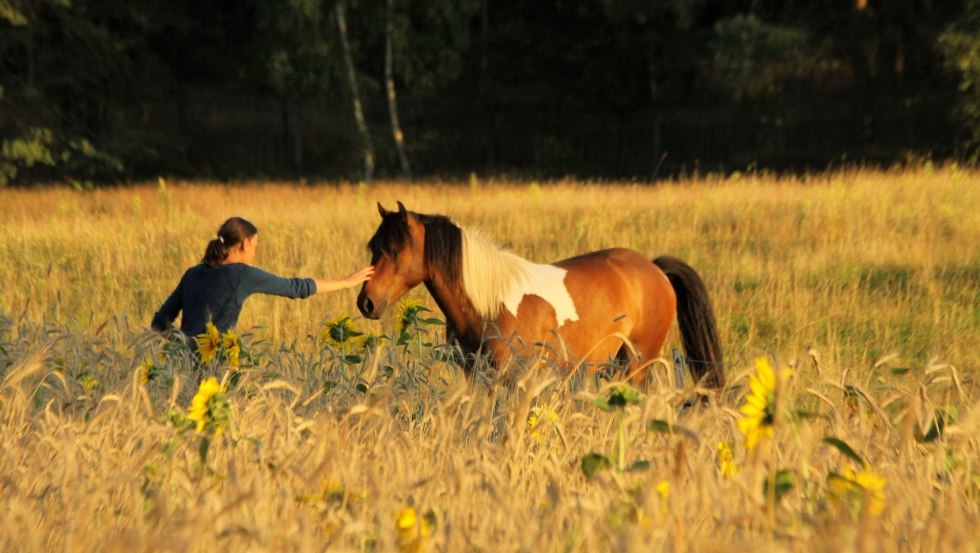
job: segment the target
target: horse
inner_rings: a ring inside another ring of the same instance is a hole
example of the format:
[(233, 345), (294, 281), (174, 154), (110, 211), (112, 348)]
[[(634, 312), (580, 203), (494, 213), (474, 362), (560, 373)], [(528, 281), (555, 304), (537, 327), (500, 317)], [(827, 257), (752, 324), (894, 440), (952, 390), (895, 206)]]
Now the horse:
[(473, 359), (482, 351), (495, 369), (502, 369), (514, 355), (530, 360), (535, 354), (553, 358), (570, 367), (582, 362), (593, 373), (609, 362), (623, 363), (629, 381), (643, 385), (646, 379), (645, 364), (658, 357), (676, 314), (693, 381), (707, 389), (724, 386), (721, 349), (716, 323), (704, 283), (694, 269), (676, 257), (664, 256), (651, 260), (628, 248), (615, 248), (592, 252), (549, 264), (537, 264), (498, 247), (475, 230), (459, 227), (446, 216), (412, 213), (399, 200), (398, 211), (388, 211), (378, 202), (381, 223), (367, 244), (376, 273), (364, 283), (356, 301), (359, 312), (368, 319), (380, 319), (386, 308), (418, 285), (423, 283), (446, 318), (448, 342), (460, 348), (469, 362), (463, 367), (469, 375)]

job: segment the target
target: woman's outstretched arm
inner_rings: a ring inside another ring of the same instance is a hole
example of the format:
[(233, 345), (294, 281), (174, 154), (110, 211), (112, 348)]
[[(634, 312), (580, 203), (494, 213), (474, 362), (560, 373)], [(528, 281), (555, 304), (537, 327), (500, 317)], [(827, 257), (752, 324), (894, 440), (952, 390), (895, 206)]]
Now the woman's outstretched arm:
[(355, 286), (370, 279), (374, 271), (374, 267), (370, 265), (363, 267), (343, 278), (338, 280), (314, 279), (316, 284), (316, 293), (322, 293), (334, 291)]

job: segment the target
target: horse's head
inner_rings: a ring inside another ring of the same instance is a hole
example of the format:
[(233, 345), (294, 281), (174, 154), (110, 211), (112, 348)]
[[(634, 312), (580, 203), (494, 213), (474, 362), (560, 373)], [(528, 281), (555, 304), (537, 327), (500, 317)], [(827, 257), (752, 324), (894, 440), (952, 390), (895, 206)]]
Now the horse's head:
[(365, 282), (357, 300), (357, 306), (364, 316), (371, 319), (379, 319), (387, 306), (401, 298), (407, 292), (424, 281), (427, 275), (424, 251), (425, 247), (425, 226), (416, 214), (406, 210), (402, 203), (398, 202), (398, 212), (388, 212), (379, 202), (378, 207), (381, 217), (381, 223), (368, 244), (372, 257), (371, 263), (376, 269), (371, 279)]

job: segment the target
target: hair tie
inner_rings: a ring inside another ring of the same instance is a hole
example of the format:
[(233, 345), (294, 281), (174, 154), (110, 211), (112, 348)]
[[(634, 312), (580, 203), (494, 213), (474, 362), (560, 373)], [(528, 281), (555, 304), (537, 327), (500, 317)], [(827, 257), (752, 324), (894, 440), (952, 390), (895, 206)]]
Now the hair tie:
[(223, 237), (219, 234), (218, 236), (218, 240), (222, 243), (220, 244), (225, 244), (225, 241)]

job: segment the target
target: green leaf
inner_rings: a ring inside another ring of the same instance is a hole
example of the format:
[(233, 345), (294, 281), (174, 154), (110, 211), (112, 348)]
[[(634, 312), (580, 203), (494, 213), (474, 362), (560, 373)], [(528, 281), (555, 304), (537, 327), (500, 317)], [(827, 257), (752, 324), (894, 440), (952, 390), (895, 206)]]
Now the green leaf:
[(606, 412), (611, 412), (612, 408), (609, 403), (605, 398), (595, 398), (594, 405), (598, 408)]
[(612, 461), (607, 457), (601, 454), (593, 452), (591, 452), (582, 457), (581, 468), (586, 477), (590, 478), (595, 474), (601, 470), (605, 470), (613, 467)]
[(629, 385), (624, 383), (616, 386), (611, 392), (608, 399), (608, 405), (611, 407), (624, 409), (629, 405), (639, 405), (643, 403), (643, 398), (642, 394)]
[(890, 369), (893, 375), (903, 375), (911, 371), (911, 368), (907, 367), (894, 367)]
[(823, 439), (823, 442), (834, 447), (843, 454), (860, 464), (864, 466), (865, 462), (859, 454), (845, 442), (835, 437), (828, 436)]
[(792, 470), (786, 469), (782, 469), (768, 475), (764, 483), (764, 497), (770, 497), (770, 486), (774, 486), (772, 491), (772, 495), (778, 504), (784, 495), (794, 487), (795, 483), (795, 474)]
[(446, 323), (440, 319), (436, 318), (429, 318), (421, 321), (422, 322), (429, 325), (445, 325)]
[(955, 422), (958, 416), (958, 412), (955, 407), (950, 406), (947, 408), (937, 408), (934, 413), (933, 421), (927, 433), (922, 437), (921, 442), (928, 443), (936, 440), (942, 435), (947, 425)]
[(437, 519), (436, 514), (432, 509), (428, 509), (423, 516), (424, 519), (432, 529), (436, 529)]
[(821, 419), (826, 418), (826, 415), (817, 411), (810, 411), (803, 408), (799, 408), (795, 410), (795, 414), (798, 418), (803, 419)]
[(207, 458), (211, 442), (208, 437), (203, 437), (199, 443), (198, 452), (201, 463), (206, 465)]
[(631, 466), (627, 468), (627, 472), (635, 472), (649, 470), (651, 462), (647, 460), (636, 460)]
[(343, 358), (343, 362), (350, 364), (357, 364), (362, 361), (362, 357), (359, 355), (352, 354), (350, 355), (345, 355)]
[(660, 433), (665, 434), (674, 434), (674, 426), (667, 422), (659, 419), (651, 420), (647, 427), (651, 431)]

